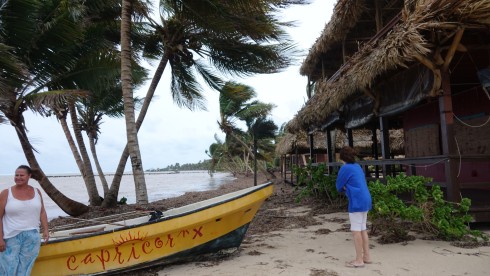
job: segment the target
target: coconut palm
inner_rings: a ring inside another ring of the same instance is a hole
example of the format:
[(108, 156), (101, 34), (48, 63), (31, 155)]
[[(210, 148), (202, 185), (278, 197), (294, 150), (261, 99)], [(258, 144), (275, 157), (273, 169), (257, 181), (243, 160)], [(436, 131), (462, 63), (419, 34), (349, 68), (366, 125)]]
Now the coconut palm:
[(244, 133), (237, 125), (237, 121), (243, 121), (249, 124), (249, 128), (255, 119), (267, 116), (271, 111), (275, 105), (263, 103), (254, 99), (256, 96), (256, 92), (249, 86), (232, 82), (227, 82), (220, 91), (220, 95), (219, 99), (220, 105), (220, 120), (218, 123), (221, 130), (226, 134), (232, 137), (245, 148), (248, 149), (252, 156), (254, 156), (253, 152), (248, 144), (243, 140)]
[[(131, 44), (132, 21), (131, 17), (135, 14), (142, 14), (148, 18), (148, 10), (147, 3), (140, 1), (122, 0), (121, 19), (120, 35), (121, 39), (121, 80), (124, 105), (124, 112), (126, 125), (127, 145), (124, 151), (131, 156), (131, 163), (135, 186), (136, 200), (136, 204), (148, 204), (148, 198), (143, 166), (139, 146), (137, 133), (138, 129), (135, 116), (135, 108), (133, 98), (133, 88), (131, 67), (133, 58), (133, 54)], [(114, 205), (117, 198), (117, 194), (114, 190), (107, 195), (106, 202), (110, 202), (110, 205)], [(123, 169), (121, 169), (119, 177), (122, 177)], [(117, 192), (119, 186), (117, 184)], [(118, 179), (116, 176), (114, 179)], [(124, 162), (126, 162), (126, 157)]]
[[(227, 82), (220, 91), (220, 120), (218, 123), (222, 131), (228, 136), (241, 145), (242, 149), (254, 160), (254, 173), (256, 169), (257, 151), (257, 142), (262, 139), (274, 137), (277, 126), (270, 120), (266, 119), (275, 105), (263, 103), (254, 99), (257, 93), (249, 86), (232, 82)], [(244, 121), (247, 127), (247, 131), (242, 131), (238, 126), (238, 121)], [(244, 154), (244, 160), (248, 165), (248, 159)], [(265, 169), (261, 167), (261, 171), (266, 173)]]
[(68, 7), (55, 1), (24, 0), (26, 1), (2, 1), (0, 13), (0, 23), (3, 36), (0, 42), (8, 47), (7, 51), (14, 57), (22, 69), (22, 77), (2, 84), (2, 88), (0, 110), (15, 129), (28, 163), (34, 170), (33, 178), (40, 182), (41, 186), (52, 199), (66, 212), (71, 215), (78, 215), (88, 210), (87, 206), (67, 198), (56, 189), (45, 175), (37, 161), (34, 149), (27, 136), (27, 124), (24, 119), (23, 113), (30, 108), (35, 95), (47, 90), (60, 79), (57, 79), (72, 66), (74, 60), (82, 54), (76, 42), (81, 37), (82, 29), (78, 23), (79, 15), (79, 7), (75, 5)]
[[(80, 66), (86, 64), (88, 58), (117, 49), (118, 38), (112, 35), (112, 30), (118, 25), (112, 16), (120, 14), (120, 7), (116, 0), (104, 1), (89, 0), (81, 2), (72, 1), (68, 6), (62, 1), (22, 0), (24, 1), (2, 1), (0, 13), (0, 28), (3, 35), (0, 39), (0, 52), (6, 49), (20, 66), (3, 67), (0, 73), (14, 75), (16, 68), (20, 68), (21, 76), (1, 83), (0, 110), (2, 114), (15, 128), (28, 162), (35, 171), (34, 178), (38, 180), (45, 191), (64, 211), (71, 215), (78, 215), (88, 210), (87, 206), (67, 199), (51, 184), (42, 171), (35, 157), (35, 151), (28, 139), (27, 128), (23, 113), (29, 109), (39, 112), (40, 108), (32, 103), (42, 102), (42, 108), (50, 108), (65, 120), (69, 111), (74, 127), (77, 123), (75, 103), (73, 98), (62, 95), (70, 90), (81, 92), (89, 82), (102, 83), (106, 80), (115, 81), (111, 76), (113, 70), (108, 66)], [(96, 206), (100, 201), (94, 180), (86, 183), (91, 203)], [(87, 172), (90, 165), (88, 155), (78, 156), (82, 162), (81, 170), (93, 180), (93, 173)], [(84, 143), (77, 129), (74, 134), (79, 137), (78, 146)], [(56, 105), (50, 104), (57, 96)], [(116, 67), (118, 73), (120, 68)]]
[[(275, 138), (275, 135), (278, 128), (276, 124), (272, 120), (268, 119), (264, 116), (260, 117), (250, 118), (246, 118), (246, 122), (248, 129), (247, 133), (249, 133), (252, 137), (253, 142), (254, 162), (254, 186), (258, 185), (257, 184), (257, 170), (258, 148), (258, 142), (266, 140), (266, 141), (270, 141)], [(269, 152), (272, 149), (269, 147)]]
[[(281, 22), (275, 18), (275, 13), (280, 9), (285, 8), (292, 4), (302, 4), (308, 1), (298, 0), (266, 0), (239, 1), (217, 0), (195, 1), (160, 0), (160, 22), (149, 19), (154, 29), (153, 35), (148, 39), (144, 49), (144, 56), (151, 58), (158, 57), (160, 60), (148, 90), (136, 123), (133, 125), (134, 118), (129, 105), (125, 111), (131, 142), (131, 159), (136, 161), (132, 169), (141, 169), (135, 147), (140, 147), (137, 143), (136, 131), (141, 126), (156, 88), (167, 65), (170, 64), (172, 72), (171, 91), (175, 103), (182, 107), (186, 107), (192, 110), (205, 108), (202, 90), (197, 79), (197, 74), (213, 89), (220, 89), (223, 83), (215, 71), (240, 76), (263, 73), (275, 73), (289, 66), (295, 53), (294, 48), (283, 28), (294, 25), (290, 22)], [(129, 153), (129, 142), (120, 159), (108, 197), (104, 201), (104, 207), (115, 206), (120, 183)], [(122, 20), (126, 22), (120, 36), (127, 37), (130, 29), (129, 11)], [(131, 9), (129, 4), (123, 1), (123, 8)], [(129, 41), (127, 41), (123, 51), (129, 51)], [(129, 81), (126, 90), (129, 98)], [(129, 57), (129, 52), (124, 53)], [(123, 72), (129, 72), (128, 68)]]

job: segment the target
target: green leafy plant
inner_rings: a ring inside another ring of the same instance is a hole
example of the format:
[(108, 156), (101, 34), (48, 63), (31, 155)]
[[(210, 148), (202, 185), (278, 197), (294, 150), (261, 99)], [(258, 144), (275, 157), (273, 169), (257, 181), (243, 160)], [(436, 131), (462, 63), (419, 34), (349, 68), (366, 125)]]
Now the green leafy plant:
[(341, 206), (345, 204), (345, 197), (342, 196), (337, 192), (335, 184), (336, 180), (336, 175), (329, 175), (325, 174), (326, 170), (326, 165), (324, 164), (313, 165), (310, 163), (303, 167), (293, 167), (293, 171), (298, 180), (298, 184), (296, 187), (299, 192), (298, 196), (297, 196), (295, 201), (300, 202), (303, 198), (312, 196), (317, 197), (326, 197), (328, 201), (329, 205), (337, 207)]
[(387, 183), (382, 183), (378, 180), (374, 182), (369, 182), (369, 187), (373, 201), (373, 208), (369, 215), (373, 225), (373, 231), (380, 230), (382, 233), (382, 240), (394, 242), (411, 239), (408, 234), (409, 226), (415, 226), (440, 238), (446, 240), (458, 240), (469, 236), (475, 239), (479, 238), (488, 239), (482, 232), (470, 229), (468, 225), (473, 219), (468, 213), (471, 203), (469, 199), (463, 198), (460, 203), (454, 203), (445, 201), (441, 188), (437, 185), (433, 185), (429, 190), (426, 184), (432, 182), (432, 179), (421, 176), (408, 176), (402, 173), (394, 177), (386, 177)]
[[(406, 225), (406, 221), (413, 222), (419, 222), (423, 220), (424, 215), (422, 210), (412, 203), (421, 203), (427, 201), (428, 195), (425, 185), (430, 179), (419, 176), (414, 176), (408, 177), (404, 174), (400, 174), (395, 177), (387, 177), (387, 184), (378, 181), (368, 183), (373, 202), (373, 209), (369, 214), (373, 227), (373, 233), (379, 229), (382, 233), (382, 241), (387, 242), (389, 241), (396, 242), (410, 239)], [(408, 198), (404, 201), (403, 197)]]
[(457, 203), (448, 202), (444, 200), (443, 193), (439, 186), (433, 186), (431, 193), (433, 199), (432, 204), (430, 221), (435, 229), (434, 233), (438, 236), (446, 240), (459, 240), (467, 236), (469, 236), (475, 239), (481, 238), (488, 241), (488, 237), (484, 235), (481, 231), (471, 230), (467, 225), (474, 219), (468, 214), (471, 204), (471, 200), (467, 198), (462, 198), (461, 202)]

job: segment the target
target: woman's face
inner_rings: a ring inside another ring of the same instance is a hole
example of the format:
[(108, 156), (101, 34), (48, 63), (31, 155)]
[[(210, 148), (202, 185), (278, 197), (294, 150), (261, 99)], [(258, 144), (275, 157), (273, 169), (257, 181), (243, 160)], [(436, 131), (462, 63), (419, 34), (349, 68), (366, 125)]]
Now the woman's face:
[(27, 185), (30, 178), (30, 174), (24, 169), (18, 169), (15, 171), (15, 175), (14, 180), (17, 185)]

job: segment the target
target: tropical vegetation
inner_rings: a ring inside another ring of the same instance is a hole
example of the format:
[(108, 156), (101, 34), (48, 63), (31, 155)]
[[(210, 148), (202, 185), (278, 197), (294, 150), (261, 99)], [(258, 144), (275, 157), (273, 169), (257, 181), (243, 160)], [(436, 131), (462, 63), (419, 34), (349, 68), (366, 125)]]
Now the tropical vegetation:
[[(277, 20), (277, 12), (294, 4), (303, 4), (308, 1), (297, 0), (237, 1), (218, 0), (196, 1), (159, 1), (158, 18), (152, 16), (153, 8), (148, 1), (101, 1), (93, 0), (77, 1), (55, 0), (0, 0), (0, 123), (9, 123), (14, 127), (28, 163), (35, 171), (33, 176), (52, 199), (69, 215), (78, 215), (89, 210), (86, 205), (69, 199), (53, 186), (37, 161), (36, 152), (28, 137), (24, 112), (34, 112), (44, 116), (56, 116), (60, 124), (84, 180), (89, 196), (90, 205), (117, 206), (117, 196), (126, 161), (130, 156), (135, 183), (135, 193), (139, 204), (147, 203), (143, 164), (139, 151), (138, 132), (166, 66), (170, 65), (172, 79), (170, 85), (174, 103), (190, 109), (205, 109), (205, 100), (199, 79), (212, 88), (222, 92), (226, 89), (224, 76), (237, 77), (277, 72), (289, 66), (295, 57), (294, 48), (285, 31), (293, 23)], [(102, 134), (101, 125), (103, 116), (122, 116), (126, 119), (127, 144), (110, 185), (104, 179), (103, 169), (98, 162), (96, 147), (98, 136)], [(247, 131), (239, 133), (237, 129), (230, 130), (228, 121), (221, 121), (228, 137), (243, 147), (228, 147), (225, 152), (239, 152), (254, 160), (267, 157), (261, 143), (274, 136), (275, 124), (265, 116), (243, 117), (239, 117), (247, 124)], [(132, 91), (145, 80), (147, 72), (141, 66), (142, 58), (159, 61), (137, 119), (135, 115), (136, 101)], [(92, 161), (103, 183), (104, 197), (103, 202), (95, 184)], [(92, 158), (88, 153), (82, 135), (83, 131), (87, 135)]]
[[(274, 105), (261, 102), (255, 99), (256, 93), (252, 87), (234, 82), (227, 82), (220, 91), (219, 103), (220, 109), (220, 120), (217, 122), (220, 128), (226, 136), (223, 142), (215, 136), (216, 142), (212, 144), (207, 152), (212, 160), (211, 172), (215, 170), (215, 167), (223, 167), (230, 171), (235, 175), (241, 172), (247, 173), (254, 172), (254, 184), (256, 184), (256, 170), (259, 169), (267, 174), (267, 163), (273, 162), (274, 152), (274, 140), (278, 127), (269, 117)], [(262, 161), (258, 167), (257, 165), (258, 159)], [(246, 127), (245, 131), (241, 126)]]
[[(394, 177), (387, 175), (385, 184), (379, 180), (369, 182), (368, 186), (372, 197), (373, 207), (367, 216), (372, 226), (371, 234), (379, 236), (379, 241), (383, 243), (389, 243), (406, 241), (412, 239), (410, 232), (420, 232), (444, 240), (459, 240), (470, 239), (474, 241), (485, 241), (489, 238), (480, 231), (471, 229), (468, 224), (474, 220), (469, 213), (471, 202), (468, 198), (463, 198), (459, 203), (449, 202), (444, 199), (443, 191), (439, 185), (432, 183), (432, 179), (421, 176), (410, 176), (402, 173)], [(336, 175), (325, 175), (325, 164), (313, 165), (311, 163), (303, 167), (295, 167), (293, 171), (297, 177), (297, 186), (298, 194), (296, 200), (300, 201), (310, 197), (318, 198), (325, 201), (328, 206), (334, 209), (345, 208), (347, 203), (345, 196), (336, 191)]]

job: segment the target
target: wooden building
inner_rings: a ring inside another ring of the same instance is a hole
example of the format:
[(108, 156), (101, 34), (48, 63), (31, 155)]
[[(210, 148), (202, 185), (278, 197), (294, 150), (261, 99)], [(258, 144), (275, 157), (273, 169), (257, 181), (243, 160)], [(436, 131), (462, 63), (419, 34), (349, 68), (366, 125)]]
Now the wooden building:
[[(345, 129), (348, 134), (350, 144), (356, 141), (351, 131), (362, 128), (372, 130), (373, 159), (359, 162), (366, 168), (375, 166), (381, 170), (374, 174), (366, 169), (367, 177), (380, 177), (397, 174), (396, 165), (405, 173), (430, 177), (443, 188), (449, 200), (457, 202), (464, 196), (472, 200), (472, 213), (477, 221), (490, 221), (490, 93), (490, 80), (490, 51), (490, 0), (338, 0), (331, 19), (311, 49), (300, 70), (301, 74), (308, 77), (311, 97), (307, 103), (287, 125), (286, 131), (292, 134), (303, 132), (312, 133), (319, 131), (326, 133), (329, 167), (339, 167), (334, 158), (335, 148), (329, 138), (329, 133), (337, 129)], [(390, 130), (403, 129), (404, 141), (402, 155), (396, 156), (390, 152)]]

